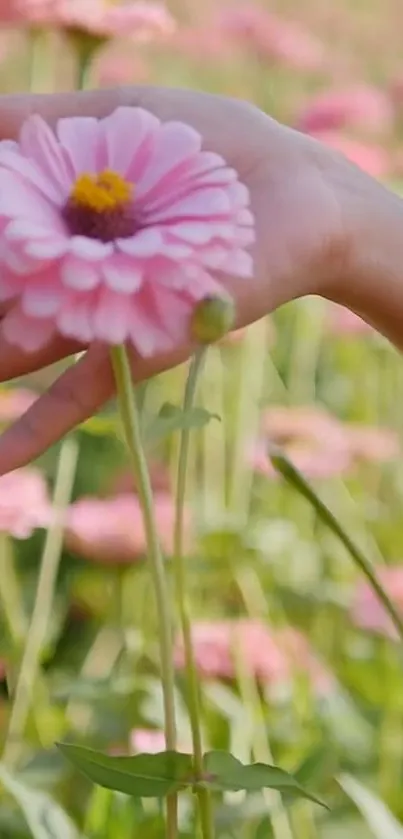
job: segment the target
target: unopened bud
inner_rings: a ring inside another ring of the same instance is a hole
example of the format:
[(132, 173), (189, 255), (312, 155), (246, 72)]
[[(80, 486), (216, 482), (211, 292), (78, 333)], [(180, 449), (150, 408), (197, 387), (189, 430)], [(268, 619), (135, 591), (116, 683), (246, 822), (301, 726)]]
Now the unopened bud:
[(209, 344), (220, 340), (233, 328), (235, 321), (235, 306), (233, 301), (230, 297), (208, 296), (198, 303), (193, 312), (191, 322), (191, 338), (200, 344)]

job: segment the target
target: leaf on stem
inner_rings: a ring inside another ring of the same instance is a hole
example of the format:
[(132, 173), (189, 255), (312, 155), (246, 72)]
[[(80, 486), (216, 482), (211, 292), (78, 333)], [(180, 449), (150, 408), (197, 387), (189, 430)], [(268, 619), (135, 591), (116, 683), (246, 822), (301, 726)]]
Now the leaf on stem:
[(304, 798), (326, 807), (323, 802), (300, 785), (296, 778), (282, 769), (268, 764), (258, 763), (244, 765), (232, 755), (224, 751), (214, 751), (204, 754), (204, 766), (206, 774), (203, 784), (213, 790), (228, 791), (235, 791), (244, 790), (248, 792), (254, 792), (266, 788), (274, 789), (285, 795), (297, 798)]
[(180, 407), (168, 402), (163, 404), (157, 416), (144, 422), (144, 437), (147, 445), (154, 445), (159, 442), (167, 436), (177, 431), (203, 429), (213, 418), (220, 421), (220, 417), (216, 414), (214, 414), (202, 407), (194, 407), (185, 412)]
[(90, 749), (70, 744), (59, 743), (58, 747), (62, 753), (77, 769), (88, 777), (93, 782), (105, 788), (110, 789), (135, 797), (148, 797), (161, 798), (184, 789), (193, 783), (193, 764), (191, 755), (170, 751), (153, 754), (141, 754), (133, 756), (115, 757)]

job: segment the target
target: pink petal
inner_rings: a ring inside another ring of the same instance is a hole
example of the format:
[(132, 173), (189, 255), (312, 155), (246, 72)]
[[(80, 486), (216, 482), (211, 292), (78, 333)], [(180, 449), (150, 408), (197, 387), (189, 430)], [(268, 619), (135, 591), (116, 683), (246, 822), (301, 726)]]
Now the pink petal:
[(33, 115), (24, 122), (20, 133), (19, 142), (21, 151), (28, 159), (33, 160), (51, 181), (56, 190), (60, 201), (64, 201), (71, 188), (71, 173), (67, 164), (67, 159), (64, 149), (60, 146), (54, 133), (44, 120), (39, 115)]
[(48, 281), (46, 285), (42, 280), (41, 285), (31, 283), (27, 285), (23, 293), (21, 302), (22, 308), (25, 314), (40, 318), (46, 318), (55, 315), (60, 309), (65, 298), (65, 292), (61, 287)]
[(114, 250), (114, 247), (112, 243), (105, 243), (101, 241), (83, 236), (76, 235), (71, 238), (70, 243), (71, 252), (76, 256), (80, 258), (97, 261), (102, 260), (112, 254)]
[(102, 133), (99, 121), (95, 118), (85, 116), (60, 119), (57, 124), (57, 135), (61, 144), (67, 153), (74, 176), (78, 175), (84, 172), (97, 172), (107, 167), (106, 152), (102, 142)]
[(211, 240), (214, 235), (214, 231), (211, 226), (202, 221), (184, 221), (177, 224), (173, 224), (169, 226), (169, 232), (179, 239), (186, 242), (196, 245), (203, 245), (211, 241)]
[(153, 311), (150, 295), (142, 295), (136, 295), (130, 313), (130, 329), (129, 334), (133, 344), (143, 357), (150, 357), (153, 355), (173, 348), (174, 345), (165, 331), (162, 324), (158, 322)]
[(158, 316), (165, 329), (172, 339), (175, 344), (179, 344), (185, 341), (189, 338), (189, 326), (192, 307), (189, 301), (178, 295), (160, 285), (154, 292), (154, 304)]
[(40, 168), (36, 165), (34, 161), (28, 159), (19, 152), (18, 146), (14, 151), (4, 147), (4, 142), (0, 142), (0, 166), (19, 175), (23, 179), (40, 191), (42, 195), (52, 202), (56, 203), (60, 203), (60, 197), (59, 190), (55, 187), (53, 183)]
[(92, 295), (78, 296), (70, 298), (57, 316), (57, 326), (60, 333), (67, 337), (75, 338), (85, 344), (94, 340), (93, 313), (95, 301)]
[(131, 323), (131, 308), (127, 301), (126, 297), (106, 289), (103, 293), (94, 313), (93, 318), (94, 333), (97, 339), (113, 345), (123, 343), (128, 336)]
[(249, 279), (253, 276), (254, 266), (252, 255), (243, 250), (235, 251), (227, 255), (223, 263), (221, 264), (220, 269), (233, 276)]
[(150, 228), (142, 230), (134, 236), (126, 239), (120, 239), (116, 240), (116, 244), (119, 249), (128, 255), (140, 258), (151, 257), (163, 251), (164, 243), (161, 232), (155, 228)]
[(8, 312), (1, 325), (1, 331), (6, 341), (11, 344), (18, 346), (27, 352), (34, 352), (49, 343), (55, 331), (55, 327), (53, 319), (41, 319), (37, 320), (29, 317), (25, 314), (16, 306)]
[(168, 122), (160, 128), (156, 135), (154, 148), (147, 168), (137, 184), (136, 196), (140, 199), (147, 195), (156, 187), (163, 189), (162, 180), (168, 175), (174, 177), (183, 168), (187, 169), (190, 160), (200, 152), (201, 144), (201, 136), (192, 128), (181, 123), (173, 122)]
[(226, 189), (206, 189), (186, 196), (181, 200), (174, 202), (165, 208), (158, 211), (151, 212), (149, 218), (146, 212), (145, 217), (148, 223), (152, 222), (156, 223), (164, 221), (187, 220), (200, 218), (221, 217), (226, 217), (231, 211), (231, 206)]
[(20, 276), (32, 273), (38, 269), (38, 261), (26, 254), (20, 242), (18, 245), (14, 242), (9, 242), (4, 235), (0, 240), (0, 258), (3, 269), (5, 265), (13, 274)]
[(160, 126), (160, 122), (155, 116), (140, 108), (121, 107), (100, 121), (105, 134), (108, 159), (108, 167), (123, 174), (134, 183), (138, 182), (153, 150), (154, 138)]
[(49, 202), (32, 186), (15, 174), (3, 169), (0, 173), (0, 216), (11, 219), (28, 219), (35, 223), (48, 228), (49, 232), (55, 231), (59, 232), (61, 224), (58, 214)]
[(97, 287), (100, 282), (101, 276), (99, 267), (83, 260), (71, 255), (62, 263), (60, 274), (62, 282), (64, 286), (73, 289), (83, 291), (88, 291)]
[(143, 280), (143, 272), (133, 261), (115, 254), (111, 261), (105, 263), (102, 267), (102, 273), (106, 284), (111, 290), (125, 294), (131, 294), (137, 291), (141, 287)]
[(43, 238), (32, 241), (24, 242), (24, 251), (27, 255), (40, 260), (51, 260), (59, 258), (65, 255), (68, 249), (68, 240), (60, 237), (56, 239), (47, 238)]

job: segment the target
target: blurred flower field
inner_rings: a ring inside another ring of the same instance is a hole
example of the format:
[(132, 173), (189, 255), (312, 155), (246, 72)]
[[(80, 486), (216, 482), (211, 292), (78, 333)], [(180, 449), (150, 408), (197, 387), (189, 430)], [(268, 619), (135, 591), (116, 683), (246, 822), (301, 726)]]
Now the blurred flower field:
[[(403, 839), (403, 651), (392, 623), (339, 538), (326, 525), (316, 507), (285, 481), (270, 462), (270, 445), (279, 446), (335, 516), (342, 529), (376, 568), (387, 592), (403, 616), (403, 361), (396, 351), (356, 315), (314, 297), (291, 304), (253, 326), (233, 333), (209, 350), (197, 397), (185, 514), (185, 544), (195, 657), (203, 698), (203, 742), (208, 749), (228, 749), (241, 761), (273, 763), (292, 773), (328, 806), (265, 793), (225, 792), (216, 796), (216, 839), (371, 839)], [(165, 835), (160, 804), (153, 799), (133, 799), (93, 785), (68, 765), (54, 744), (63, 740), (120, 756), (164, 750), (163, 709), (158, 667), (157, 614), (146, 564), (146, 541), (138, 497), (127, 464), (115, 405), (110, 405), (35, 463), (0, 480), (0, 839), (162, 839)], [(398, 192), (403, 185), (403, 68), (401, 48), (401, 0), (337, 0), (222, 0), (121, 3), (95, 0), (0, 0), (0, 93), (65, 91), (77, 87), (153, 84), (185, 86), (250, 100), (274, 117), (325, 142)], [(149, 460), (159, 534), (171, 582), (174, 517), (174, 478), (179, 445), (171, 408), (181, 403), (188, 364), (140, 386), (138, 396)], [(57, 375), (48, 369), (0, 388), (0, 428), (18, 418)], [(174, 642), (179, 749), (192, 750), (180, 633)], [(197, 836), (190, 800), (181, 801), (181, 837)]]

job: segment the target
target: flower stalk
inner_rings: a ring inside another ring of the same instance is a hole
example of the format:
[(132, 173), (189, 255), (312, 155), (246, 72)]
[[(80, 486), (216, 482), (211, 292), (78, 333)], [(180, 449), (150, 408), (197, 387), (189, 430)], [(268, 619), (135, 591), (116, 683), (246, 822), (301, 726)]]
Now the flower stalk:
[[(122, 345), (111, 348), (111, 359), (115, 380), (121, 418), (134, 477), (137, 486), (140, 503), (142, 510), (148, 549), (148, 558), (158, 613), (158, 628), (163, 696), (166, 746), (168, 750), (176, 750), (176, 731), (174, 693), (174, 673), (172, 640), (173, 628), (170, 606), (170, 600), (162, 555), (155, 518), (151, 483), (142, 441), (140, 419), (134, 395), (130, 364), (126, 347)], [(177, 795), (172, 795), (167, 797), (167, 839), (177, 839)]]
[[(174, 571), (177, 601), (183, 639), (188, 693), (189, 714), (191, 727), (195, 777), (201, 780), (203, 776), (203, 751), (202, 747), (200, 695), (192, 644), (190, 611), (186, 588), (186, 574), (184, 552), (184, 509), (190, 436), (190, 428), (184, 427), (181, 433), (178, 460), (175, 508), (174, 553)], [(200, 349), (192, 359), (185, 388), (183, 407), (184, 414), (190, 411), (193, 405), (198, 379), (205, 355), (205, 349)], [(202, 839), (214, 839), (214, 828), (210, 792), (206, 789), (200, 788), (197, 792)]]

